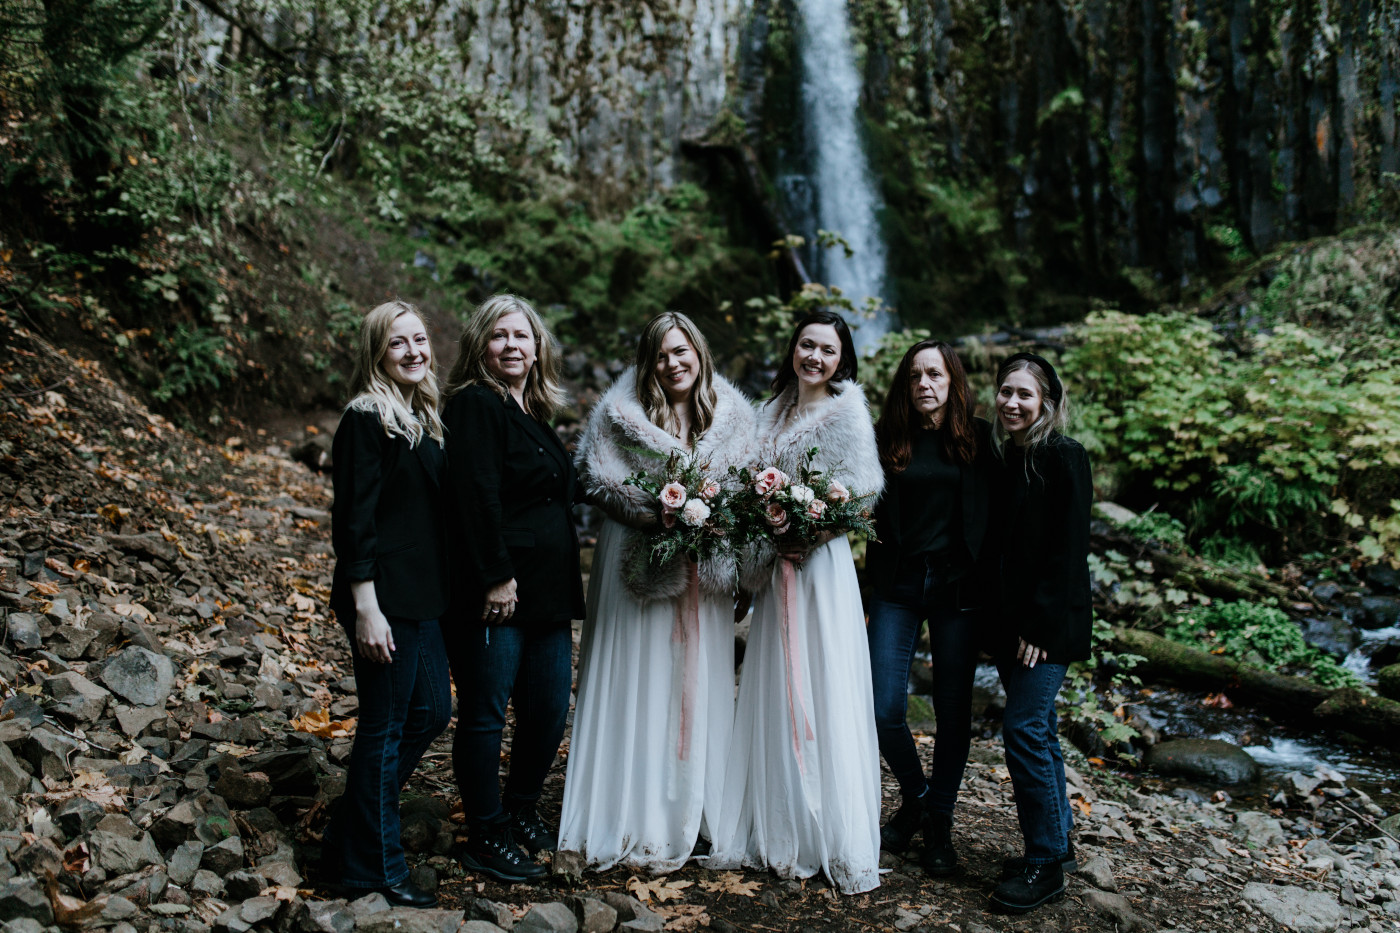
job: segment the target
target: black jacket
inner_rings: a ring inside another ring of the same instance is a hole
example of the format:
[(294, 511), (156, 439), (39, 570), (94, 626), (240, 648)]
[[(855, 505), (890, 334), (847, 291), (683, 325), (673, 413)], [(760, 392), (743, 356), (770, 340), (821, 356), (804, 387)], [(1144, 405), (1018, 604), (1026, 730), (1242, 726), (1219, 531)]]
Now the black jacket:
[[(991, 452), (989, 423), (978, 417), (972, 421), (977, 441), (977, 454), (972, 463), (960, 465), (962, 523), (963, 539), (971, 564), (959, 588), (959, 601), (962, 608), (971, 608), (981, 605), (987, 595), (985, 582), (978, 571), (982, 568), (989, 517), (989, 477)], [(903, 555), (900, 546), (904, 516), (900, 500), (898, 474), (886, 466), (884, 492), (873, 513), (878, 540), (869, 542), (866, 555), (866, 568), (872, 595), (878, 598), (887, 596), (895, 584), (897, 572)]]
[(356, 617), (350, 583), (373, 579), (380, 610), (387, 616), (418, 621), (439, 619), (448, 609), (445, 526), (440, 487), (445, 478), (445, 455), (437, 442), (427, 436), (415, 447), (404, 437), (387, 435), (377, 414), (353, 409), (344, 412), (333, 439), (333, 472), (332, 539), (337, 558), (330, 604), (341, 624), (353, 634)]
[(553, 430), (525, 413), (512, 398), (503, 398), (482, 385), (464, 387), (450, 399), (443, 412), (449, 463), (453, 615), (459, 624), (480, 623), (487, 589), (512, 578), (516, 579), (518, 604), (511, 624), (551, 624), (584, 618), (584, 604), (577, 535), (571, 516), (577, 482), (572, 460)]
[[(1023, 458), (1008, 440), (1001, 476), (995, 491), (997, 535), (1001, 552), (999, 563), (1002, 647), (1014, 652), (1017, 636), (1047, 652), (1049, 662), (1063, 664), (1089, 659), (1092, 623), (1091, 588), (1088, 566), (1090, 513), (1093, 495), (1089, 456), (1077, 441), (1056, 433)], [(1029, 458), (1030, 471), (1022, 467)]]

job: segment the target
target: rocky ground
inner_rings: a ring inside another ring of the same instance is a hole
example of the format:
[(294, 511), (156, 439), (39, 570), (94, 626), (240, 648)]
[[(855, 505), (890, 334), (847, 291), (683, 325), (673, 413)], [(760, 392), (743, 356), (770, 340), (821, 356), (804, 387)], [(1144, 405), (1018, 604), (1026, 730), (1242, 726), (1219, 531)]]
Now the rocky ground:
[[(219, 447), (204, 443), (145, 410), (92, 363), (67, 357), (0, 315), (0, 730), (0, 921), (8, 932), (74, 929), (205, 931), (413, 931), (804, 930), (1053, 931), (1086, 930), (1274, 931), (1393, 930), (1400, 928), (1400, 825), (1336, 773), (1288, 775), (1266, 811), (1239, 810), (1229, 798), (1127, 780), (1072, 757), (1081, 869), (1070, 881), (1068, 898), (1024, 918), (989, 914), (985, 900), (1002, 858), (1015, 853), (1018, 837), (1005, 765), (994, 739), (976, 741), (955, 831), (966, 869), (952, 880), (931, 881), (911, 862), (887, 854), (879, 890), (843, 898), (819, 880), (785, 882), (760, 872), (712, 872), (694, 866), (660, 879), (623, 872), (581, 875), (569, 854), (557, 855), (547, 884), (507, 886), (464, 875), (451, 856), (458, 813), (445, 741), (430, 754), (404, 797), (404, 838), (418, 882), (438, 890), (443, 909), (417, 912), (389, 908), (377, 895), (350, 902), (320, 884), (313, 870), (326, 803), (338, 793), (354, 727), (356, 698), (343, 636), (325, 613), (331, 570), (328, 480), (291, 459), (286, 440), (249, 431)], [(557, 815), (563, 768), (547, 784), (544, 811)]]

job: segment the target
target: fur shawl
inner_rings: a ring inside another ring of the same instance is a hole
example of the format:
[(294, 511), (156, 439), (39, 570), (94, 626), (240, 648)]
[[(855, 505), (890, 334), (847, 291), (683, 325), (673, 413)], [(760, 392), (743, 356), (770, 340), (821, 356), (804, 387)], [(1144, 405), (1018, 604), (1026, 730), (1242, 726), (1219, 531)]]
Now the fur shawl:
[[(795, 477), (807, 451), (814, 446), (820, 449), (812, 464), (844, 484), (854, 496), (871, 496), (872, 507), (884, 488), (884, 472), (880, 463), (871, 415), (862, 389), (856, 382), (831, 383), (832, 396), (794, 417), (798, 388), (792, 384), (779, 396), (760, 408), (758, 419), (758, 458)], [(754, 593), (767, 584), (775, 551), (765, 543), (760, 543), (745, 555), (741, 568), (741, 586)]]
[[(681, 441), (650, 421), (636, 395), (634, 370), (628, 370), (606, 391), (593, 410), (578, 445), (577, 460), (581, 481), (589, 500), (613, 517), (628, 522), (655, 513), (655, 503), (639, 488), (624, 483), (636, 471), (655, 469), (657, 461), (628, 448), (639, 448), (667, 455), (683, 448)], [(713, 423), (707, 432), (696, 441), (695, 450), (710, 461), (714, 473), (722, 477), (731, 465), (742, 466), (751, 460), (754, 448), (754, 411), (748, 398), (717, 374), (713, 380), (717, 397)], [(624, 580), (633, 596), (642, 601), (675, 598), (685, 590), (685, 572), (679, 561), (665, 567), (656, 577), (638, 586)], [(736, 569), (731, 558), (702, 561), (699, 570), (701, 590), (712, 595), (731, 597), (735, 589)], [(645, 546), (645, 536), (629, 527), (623, 556), (637, 546)]]

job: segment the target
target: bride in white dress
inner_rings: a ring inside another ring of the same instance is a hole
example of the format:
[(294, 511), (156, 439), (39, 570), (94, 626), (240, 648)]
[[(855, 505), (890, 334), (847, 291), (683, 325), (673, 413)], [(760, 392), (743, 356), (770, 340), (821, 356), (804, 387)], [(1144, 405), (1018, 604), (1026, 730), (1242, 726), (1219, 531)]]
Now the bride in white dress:
[(679, 868), (690, 856), (719, 800), (734, 711), (734, 565), (732, 559), (675, 562), (648, 580), (629, 581), (622, 572), (630, 549), (647, 544), (639, 529), (659, 520), (655, 498), (623, 482), (638, 470), (654, 471), (663, 460), (648, 455), (693, 449), (709, 460), (712, 474), (719, 476), (750, 459), (755, 417), (748, 399), (716, 373), (705, 338), (685, 315), (667, 312), (649, 322), (638, 344), (636, 367), (620, 376), (594, 408), (578, 448), (578, 472), (590, 500), (607, 514), (595, 550), (581, 644), (576, 707), (563, 802), (559, 849), (581, 851), (588, 865), (603, 871), (619, 863), (657, 874)]
[[(808, 878), (821, 870), (842, 893), (859, 893), (878, 887), (880, 772), (864, 617), (851, 551), (845, 535), (820, 542), (808, 552), (759, 555), (745, 566), (744, 581), (758, 592), (739, 691), (732, 747), (708, 868), (768, 867), (784, 878)], [(793, 477), (810, 447), (820, 447), (816, 463), (855, 495), (879, 494), (884, 480), (866, 400), (854, 380), (856, 359), (849, 332), (839, 315), (818, 311), (799, 322), (786, 363), (774, 382), (774, 398), (759, 411), (758, 450)], [(795, 600), (784, 615), (784, 560), (793, 564), (795, 583), (787, 592)]]

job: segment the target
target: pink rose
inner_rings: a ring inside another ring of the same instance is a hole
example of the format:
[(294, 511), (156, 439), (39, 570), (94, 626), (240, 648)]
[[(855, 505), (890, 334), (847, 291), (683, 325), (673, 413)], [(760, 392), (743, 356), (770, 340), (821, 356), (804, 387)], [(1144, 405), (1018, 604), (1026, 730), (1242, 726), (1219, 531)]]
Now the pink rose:
[(850, 494), (846, 487), (838, 481), (832, 480), (829, 484), (827, 498), (834, 503), (844, 503), (850, 500)]
[(679, 509), (687, 502), (687, 495), (684, 486), (676, 481), (666, 485), (660, 492), (659, 497), (664, 509), (668, 511), (674, 511)]
[(786, 474), (774, 467), (768, 467), (759, 474), (754, 483), (754, 490), (762, 496), (769, 496), (774, 492), (787, 486), (789, 479)]
[(806, 509), (806, 514), (813, 519), (820, 519), (826, 508), (826, 502), (820, 499), (813, 499), (808, 505)]
[(785, 534), (789, 527), (789, 518), (782, 506), (777, 503), (771, 503), (766, 507), (765, 519), (775, 535)]
[(720, 487), (718, 483), (713, 481), (708, 481), (700, 491), (700, 497), (708, 502), (714, 499), (720, 493)]

